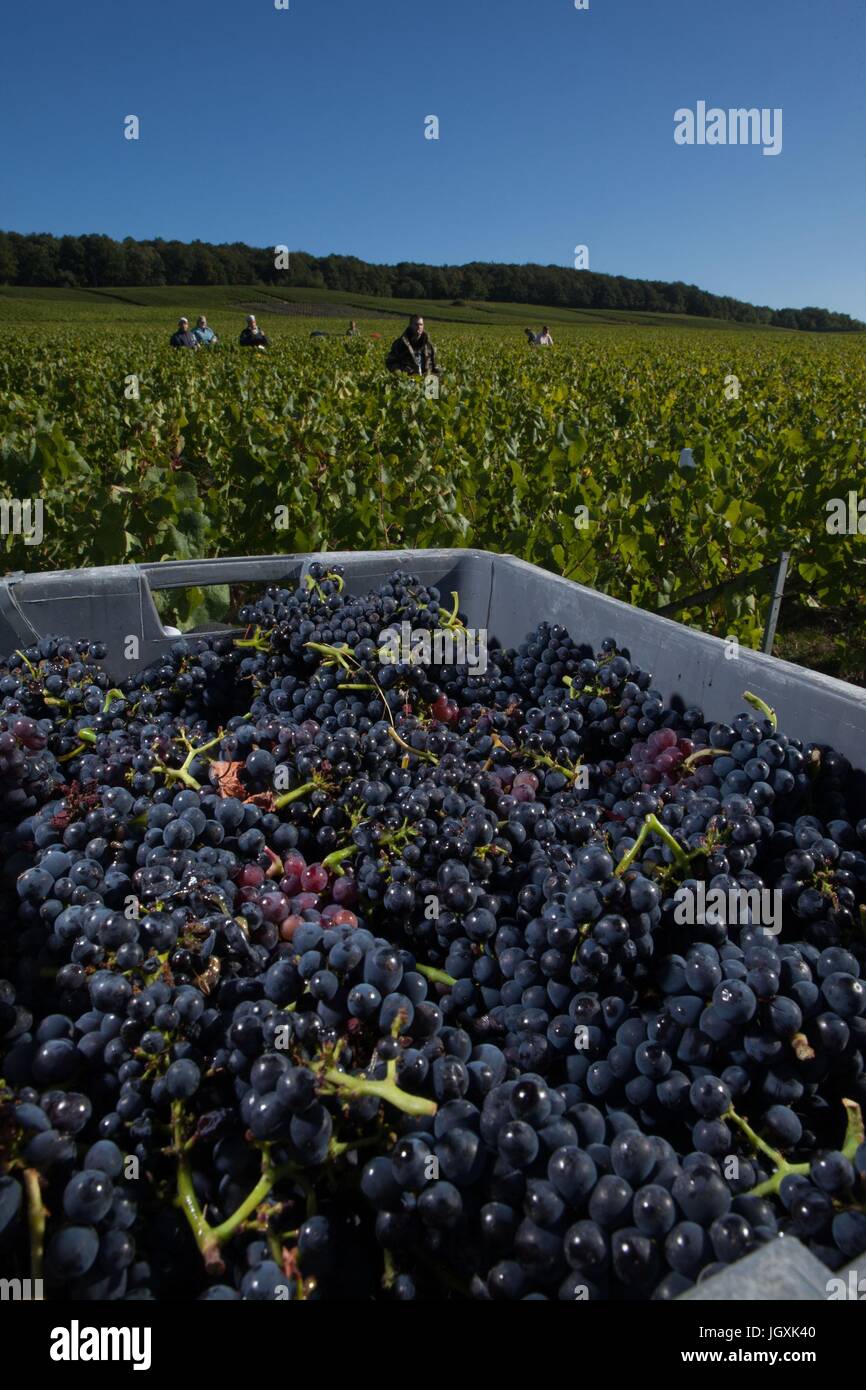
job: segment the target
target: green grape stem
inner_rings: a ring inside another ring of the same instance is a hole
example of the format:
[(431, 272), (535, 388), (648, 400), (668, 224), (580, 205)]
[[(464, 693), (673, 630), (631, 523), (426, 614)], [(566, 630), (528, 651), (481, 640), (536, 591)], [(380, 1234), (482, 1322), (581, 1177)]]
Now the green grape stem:
[(26, 1168), (23, 1175), (24, 1185), (27, 1198), (30, 1253), (30, 1276), (33, 1281), (41, 1281), (43, 1277), (44, 1242), (46, 1218), (46, 1211), (43, 1201), (39, 1174), (35, 1169)]
[(435, 1115), (437, 1108), (436, 1103), (402, 1090), (391, 1078), (381, 1081), (351, 1075), (329, 1067), (323, 1074), (323, 1081), (335, 1091), (342, 1091), (353, 1094), (375, 1096), (407, 1114), (418, 1116)]
[(450, 613), (445, 609), (440, 606), (439, 610), (440, 620), (444, 628), (451, 630), (463, 626), (459, 619), (459, 596), (457, 591), (451, 591), (451, 596), (453, 600), (453, 607)]
[(197, 747), (193, 747), (185, 735), (181, 734), (180, 740), (188, 751), (183, 763), (179, 769), (172, 768), (160, 761), (153, 762), (153, 771), (161, 773), (165, 778), (167, 787), (175, 781), (179, 781), (192, 790), (201, 791), (201, 784), (189, 773), (189, 768), (194, 760), (222, 742), (222, 734)]
[(281, 809), (286, 806), (316, 790), (318, 785), (316, 781), (309, 781), (292, 790), (281, 795), (273, 801), (273, 808), (275, 811)]
[(333, 851), (321, 861), (322, 867), (329, 871), (335, 871), (339, 877), (345, 873), (341, 866), (344, 860), (348, 859), (357, 852), (359, 845), (352, 844)]
[(266, 652), (270, 652), (270, 642), (264, 635), (260, 628), (256, 627), (252, 638), (235, 638), (235, 644), (238, 648), (249, 649)]
[(266, 1199), (275, 1185), (285, 1177), (299, 1178), (295, 1165), (287, 1164), (275, 1167), (271, 1164), (267, 1152), (263, 1154), (261, 1176), (248, 1195), (229, 1217), (218, 1226), (211, 1226), (205, 1217), (195, 1191), (188, 1154), (188, 1145), (184, 1143), (182, 1131), (183, 1110), (181, 1102), (174, 1102), (172, 1108), (173, 1145), (177, 1160), (177, 1204), (184, 1213), (209, 1274), (218, 1275), (224, 1272), (225, 1266), (220, 1249), (243, 1225), (252, 1214)]
[(20, 657), (30, 672), (31, 676), (35, 679), (37, 676), (36, 670), (23, 651), (17, 648), (15, 654)]
[[(781, 1184), (785, 1177), (793, 1175), (806, 1176), (810, 1173), (810, 1163), (791, 1163), (777, 1150), (773, 1148), (756, 1133), (746, 1120), (731, 1107), (722, 1118), (726, 1121), (735, 1124), (745, 1136), (755, 1152), (762, 1154), (772, 1162), (775, 1170), (769, 1178), (755, 1186), (747, 1195), (754, 1196), (779, 1195)], [(864, 1121), (859, 1103), (846, 1099), (842, 1103), (845, 1108), (847, 1121), (845, 1138), (841, 1152), (852, 1161), (858, 1148), (864, 1142)]]
[(87, 751), (88, 745), (93, 745), (96, 741), (96, 731), (86, 728), (77, 731), (77, 736), (81, 742), (70, 752), (61, 756), (56, 760), (60, 763), (65, 763), (79, 756), (83, 753)]
[(426, 750), (416, 749), (412, 747), (403, 740), (397, 732), (393, 727), (387, 731), (391, 737), (408, 753), (431, 762), (438, 766), (440, 758)]
[[(570, 780), (574, 781), (578, 780), (583, 769), (583, 765), (579, 759), (574, 768), (558, 763), (547, 754), (540, 753), (527, 749), (521, 749), (521, 754), (536, 765), (558, 772)], [(497, 746), (503, 746), (500, 741)]]
[(615, 876), (620, 877), (630, 868), (651, 832), (656, 834), (671, 851), (678, 867), (684, 870), (688, 865), (690, 857), (669, 831), (651, 812), (646, 817), (634, 844), (614, 870)]
[(727, 749), (708, 747), (703, 747), (690, 754), (683, 762), (682, 767), (690, 770), (700, 761), (706, 758), (719, 756), (728, 753)]
[(844, 1098), (842, 1102), (846, 1112), (846, 1134), (842, 1150), (846, 1157), (853, 1158), (860, 1146), (866, 1138), (866, 1130), (864, 1130), (864, 1119), (860, 1105), (856, 1102)]
[[(347, 672), (352, 673), (358, 669), (358, 663), (354, 661), (354, 651), (346, 645), (339, 648), (333, 645), (314, 642), (306, 642), (305, 647), (320, 653), (329, 659), (323, 664), (332, 664), (336, 662), (344, 668)], [(353, 665), (349, 664), (349, 658), (353, 658)]]
[(457, 983), (456, 979), (445, 972), (434, 967), (429, 966), (416, 962), (415, 968), (416, 972), (422, 975), (432, 983), (436, 983), (451, 987)]
[(743, 698), (761, 713), (770, 723), (774, 733), (777, 728), (777, 716), (776, 711), (765, 702), (761, 698), (749, 691), (743, 692)]

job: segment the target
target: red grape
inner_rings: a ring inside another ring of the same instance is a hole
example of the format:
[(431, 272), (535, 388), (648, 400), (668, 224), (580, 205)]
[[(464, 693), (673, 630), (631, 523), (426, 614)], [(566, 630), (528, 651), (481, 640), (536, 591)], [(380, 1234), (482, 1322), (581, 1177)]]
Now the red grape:
[(659, 754), (655, 762), (655, 766), (661, 773), (666, 774), (671, 773), (682, 761), (682, 755), (678, 749), (672, 748)]
[(284, 919), (280, 925), (280, 935), (283, 940), (290, 941), (297, 927), (301, 925), (303, 920), (301, 916), (297, 914), (291, 914)]
[(288, 898), (284, 893), (277, 891), (270, 891), (258, 899), (259, 905), (266, 920), (270, 922), (280, 922), (288, 915), (290, 906)]
[(303, 891), (318, 894), (324, 891), (327, 886), (329, 878), (328, 872), (320, 863), (306, 866), (300, 876), (301, 887)]
[(650, 734), (647, 740), (647, 749), (652, 754), (656, 754), (676, 745), (677, 741), (677, 735), (670, 729), (659, 729)]

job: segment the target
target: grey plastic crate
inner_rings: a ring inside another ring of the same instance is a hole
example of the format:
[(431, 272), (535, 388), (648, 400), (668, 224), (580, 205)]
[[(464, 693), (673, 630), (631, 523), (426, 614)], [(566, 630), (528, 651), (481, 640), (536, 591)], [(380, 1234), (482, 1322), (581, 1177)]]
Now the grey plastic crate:
[(681, 1295), (682, 1299), (690, 1301), (827, 1301), (830, 1282), (834, 1277), (831, 1270), (819, 1261), (798, 1239), (780, 1236)]
[(349, 589), (357, 593), (384, 580), (396, 567), (410, 570), (449, 593), (455, 589), (471, 626), (485, 628), (505, 646), (517, 645), (542, 618), (568, 627), (573, 637), (595, 649), (605, 637), (614, 636), (653, 677), (658, 688), (680, 705), (699, 705), (710, 718), (729, 718), (743, 708), (743, 690), (751, 690), (777, 709), (782, 727), (804, 741), (829, 742), (859, 766), (866, 766), (866, 692), (846, 683), (744, 648), (735, 653), (723, 640), (613, 599), (512, 557), (479, 550), (422, 550), (224, 558), (10, 576), (0, 581), (0, 651), (5, 652), (48, 634), (90, 637), (107, 643), (107, 667), (118, 680), (160, 657), (174, 639), (165, 634), (152, 597), (155, 590), (234, 583), (298, 582), (315, 558), (344, 565)]
[[(613, 599), (507, 555), (469, 549), (447, 549), (224, 558), (8, 576), (0, 581), (0, 654), (50, 634), (85, 637), (107, 643), (106, 667), (118, 681), (153, 662), (177, 639), (165, 633), (152, 596), (155, 590), (227, 584), (296, 584), (316, 559), (344, 566), (348, 591), (360, 593), (381, 583), (397, 568), (411, 571), (448, 594), (455, 590), (470, 626), (485, 629), (504, 646), (515, 646), (542, 620), (563, 624), (575, 639), (595, 651), (610, 636), (653, 676), (655, 684), (676, 707), (700, 706), (709, 719), (729, 719), (746, 707), (742, 692), (750, 690), (776, 709), (784, 731), (807, 742), (831, 743), (857, 767), (866, 814), (866, 692), (851, 685), (745, 648), (734, 650), (725, 641)], [(830, 1274), (798, 1241), (787, 1238), (776, 1241), (687, 1293), (688, 1299), (818, 1299), (826, 1297)], [(866, 1254), (854, 1264), (866, 1271)]]

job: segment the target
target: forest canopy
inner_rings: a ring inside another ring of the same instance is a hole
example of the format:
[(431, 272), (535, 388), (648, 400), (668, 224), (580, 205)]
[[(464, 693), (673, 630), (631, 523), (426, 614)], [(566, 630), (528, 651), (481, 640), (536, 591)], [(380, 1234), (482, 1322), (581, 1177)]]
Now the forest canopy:
[(55, 236), (0, 231), (0, 285), (66, 288), (98, 288), (147, 286), (266, 285), (322, 289), (387, 298), (518, 303), (577, 309), (609, 309), (692, 315), (808, 331), (861, 331), (866, 325), (846, 314), (815, 307), (773, 309), (714, 294), (682, 282), (649, 281), (552, 265), (475, 262), (460, 266), (434, 266), (409, 262), (383, 266), (340, 254), (317, 257), (302, 251), (290, 252), (288, 269), (276, 268), (275, 248), (254, 248), (243, 243), (215, 244), (199, 241), (113, 239), (101, 234)]

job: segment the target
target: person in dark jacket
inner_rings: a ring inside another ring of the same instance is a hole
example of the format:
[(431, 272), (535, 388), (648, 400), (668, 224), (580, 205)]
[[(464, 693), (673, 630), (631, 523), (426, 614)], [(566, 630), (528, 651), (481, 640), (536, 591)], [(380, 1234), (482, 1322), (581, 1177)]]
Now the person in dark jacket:
[(266, 349), (269, 345), (269, 339), (258, 326), (255, 315), (249, 315), (247, 319), (247, 325), (241, 333), (239, 340), (241, 346)]
[(186, 317), (182, 317), (179, 321), (177, 330), (172, 336), (170, 340), (170, 345), (175, 348), (198, 348), (200, 344), (198, 339), (194, 333), (190, 331), (189, 325), (189, 321)]
[(439, 370), (436, 362), (435, 351), (425, 330), (423, 315), (414, 315), (410, 320), (408, 328), (403, 336), (395, 340), (391, 347), (386, 363), (388, 370), (394, 372), (402, 372), (412, 375), (439, 375)]

